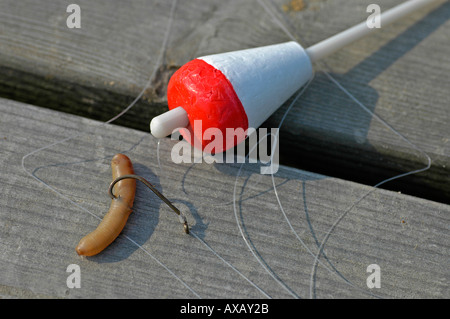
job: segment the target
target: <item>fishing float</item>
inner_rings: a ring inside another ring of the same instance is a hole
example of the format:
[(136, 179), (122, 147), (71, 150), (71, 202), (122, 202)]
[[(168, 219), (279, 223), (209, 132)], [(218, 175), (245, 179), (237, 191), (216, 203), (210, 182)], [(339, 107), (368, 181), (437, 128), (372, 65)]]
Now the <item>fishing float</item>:
[[(182, 136), (192, 145), (203, 150), (210, 140), (203, 138), (208, 129), (218, 130), (224, 138), (228, 129), (237, 132), (236, 137), (223, 139), (223, 143), (217, 143), (214, 152), (219, 153), (231, 148), (245, 140), (247, 128), (257, 128), (285, 102), (311, 79), (313, 74), (313, 64), (372, 32), (377, 28), (369, 28), (365, 21), (305, 49), (295, 41), (255, 48), (210, 55), (197, 58), (187, 63), (175, 72), (168, 83), (167, 94), (169, 111), (153, 118), (150, 124), (151, 134), (157, 138), (163, 138), (179, 130)], [(436, 0), (409, 0), (382, 13), (380, 19), (383, 26), (390, 24), (432, 3)]]

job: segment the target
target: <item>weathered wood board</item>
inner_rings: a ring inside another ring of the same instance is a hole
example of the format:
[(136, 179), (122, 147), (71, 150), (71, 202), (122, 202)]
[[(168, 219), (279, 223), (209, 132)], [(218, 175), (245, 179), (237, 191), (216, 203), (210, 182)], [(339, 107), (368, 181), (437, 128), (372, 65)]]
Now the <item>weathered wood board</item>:
[[(282, 166), (274, 177), (277, 199), (270, 175), (260, 174), (260, 164), (242, 164), (173, 163), (171, 153), (178, 141), (162, 140), (160, 144), (147, 133), (7, 100), (0, 98), (0, 177), (1, 181), (0, 214), (0, 296), (14, 298), (308, 298), (450, 298), (448, 265), (449, 247), (449, 206), (389, 191)], [(133, 160), (136, 173), (148, 179), (186, 214), (192, 230), (191, 235), (186, 235), (173, 212), (142, 184), (138, 183), (134, 210), (124, 231), (112, 245), (96, 257), (80, 258), (74, 249), (80, 238), (94, 229), (110, 205), (107, 189), (111, 179), (110, 160), (117, 152), (124, 152)], [(368, 277), (367, 266), (377, 263), (381, 270), (381, 288), (369, 289), (366, 283)], [(81, 288), (67, 288), (68, 269), (71, 264), (79, 265)], [(315, 257), (322, 242), (325, 254), (315, 268)]]
[[(150, 119), (166, 109), (165, 87), (170, 76), (177, 68), (193, 58), (207, 54), (277, 43), (290, 40), (286, 30), (305, 46), (313, 44), (366, 19), (369, 0), (303, 0), (304, 7), (288, 0), (208, 1), (201, 0), (183, 1), (77, 1), (81, 9), (81, 29), (69, 29), (66, 24), (68, 3), (64, 1), (4, 0), (0, 4), (0, 95), (13, 99), (106, 121), (114, 115), (146, 88), (143, 99), (116, 123), (147, 131)], [(309, 89), (292, 108), (281, 129), (281, 162), (289, 165), (371, 185), (391, 176), (424, 167), (428, 160), (417, 148), (429, 155), (432, 161), (430, 170), (383, 186), (445, 203), (450, 199), (449, 172), (450, 141), (449, 108), (450, 4), (446, 1), (438, 1), (433, 5), (377, 32), (340, 51), (316, 66), (317, 74)], [(277, 127), (287, 105), (271, 117), (264, 126)], [(331, 80), (324, 71), (335, 79), (372, 113), (367, 112)], [(402, 0), (384, 0), (378, 2), (384, 11), (398, 4)], [(415, 146), (411, 145), (372, 115), (373, 111)]]

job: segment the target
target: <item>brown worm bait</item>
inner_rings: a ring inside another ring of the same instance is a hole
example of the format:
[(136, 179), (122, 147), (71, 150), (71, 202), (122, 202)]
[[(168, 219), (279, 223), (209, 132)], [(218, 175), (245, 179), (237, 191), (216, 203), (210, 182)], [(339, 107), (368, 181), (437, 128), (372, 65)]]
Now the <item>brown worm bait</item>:
[(81, 239), (76, 248), (76, 252), (80, 255), (85, 256), (92, 256), (101, 252), (116, 239), (123, 229), (132, 210), (136, 188), (136, 179), (142, 182), (148, 187), (172, 209), (179, 217), (180, 221), (183, 225), (185, 233), (189, 234), (189, 228), (185, 216), (166, 198), (150, 183), (142, 177), (135, 175), (131, 161), (126, 155), (120, 154), (116, 154), (113, 158), (111, 164), (113, 181), (110, 185), (108, 192), (112, 200), (109, 210), (95, 230)]

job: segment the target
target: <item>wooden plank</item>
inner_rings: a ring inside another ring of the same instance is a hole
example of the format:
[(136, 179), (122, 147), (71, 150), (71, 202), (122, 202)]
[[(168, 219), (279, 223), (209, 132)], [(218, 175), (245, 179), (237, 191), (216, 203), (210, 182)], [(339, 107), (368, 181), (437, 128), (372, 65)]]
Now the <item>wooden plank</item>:
[[(450, 202), (448, 182), (449, 178), (450, 132), (449, 96), (445, 88), (450, 85), (447, 73), (450, 67), (448, 56), (449, 46), (445, 45), (448, 40), (450, 5), (447, 1), (436, 8), (422, 12), (386, 28), (340, 51), (326, 59), (325, 64), (316, 64), (316, 70), (325, 71), (329, 74), (318, 72), (314, 81), (300, 101), (294, 105), (284, 124), (282, 143), (287, 164), (297, 158), (298, 167), (328, 175), (337, 176), (373, 185), (386, 178), (426, 166), (427, 159), (423, 152), (430, 156), (432, 162), (431, 169), (426, 172), (404, 178), (385, 187), (444, 202)], [(324, 38), (337, 31), (345, 29), (341, 24), (337, 24), (337, 29), (319, 28), (325, 21), (333, 25), (341, 20), (354, 21), (360, 16), (347, 17), (350, 8), (340, 11), (341, 1), (326, 4), (318, 13), (315, 26), (328, 34), (320, 36)], [(316, 43), (318, 31), (303, 36), (304, 24), (291, 18), (293, 29), (300, 31), (303, 42)], [(370, 111), (378, 115), (381, 119), (369, 114), (347, 94), (332, 81), (338, 81), (347, 91)], [(268, 120), (267, 126), (275, 126), (284, 114), (285, 107)], [(367, 4), (359, 1), (354, 10), (363, 11)], [(413, 146), (398, 135), (404, 136)]]
[[(170, 76), (178, 67), (196, 56), (281, 42), (291, 40), (274, 17), (304, 46), (308, 46), (366, 19), (369, 0), (305, 1), (301, 11), (286, 0), (234, 1), (179, 1), (172, 12), (172, 2), (133, 0), (122, 2), (77, 1), (82, 9), (82, 29), (67, 29), (66, 1), (22, 1), (20, 7), (14, 0), (4, 0), (0, 5), (2, 31), (0, 35), (0, 94), (9, 98), (106, 121), (134, 99), (141, 91), (154, 71), (155, 75), (141, 101), (116, 123), (147, 131), (150, 119), (166, 109), (165, 87)], [(281, 129), (281, 162), (288, 165), (373, 185), (386, 178), (426, 166), (427, 158), (345, 94), (324, 72), (332, 76), (371, 112), (375, 112), (398, 132), (431, 157), (432, 165), (428, 171), (384, 185), (392, 189), (447, 203), (450, 197), (449, 174), (450, 160), (448, 93), (450, 71), (448, 37), (450, 5), (447, 1), (439, 1), (435, 5), (381, 30), (326, 59), (325, 64), (316, 64), (317, 74), (309, 90), (292, 108)], [(277, 127), (287, 108), (287, 104), (264, 124), (268, 127)], [(379, 2), (383, 11), (403, 1), (399, 0), (384, 0)], [(164, 47), (165, 37), (170, 20), (173, 24)], [(162, 51), (163, 59), (158, 61)]]
[[(285, 215), (281, 211), (273, 186), (271, 176), (260, 174), (260, 164), (238, 163), (208, 164), (204, 162), (174, 164), (170, 154), (177, 141), (164, 140), (159, 144), (147, 133), (7, 100), (0, 98), (0, 177), (2, 181), (2, 195), (0, 199), (0, 290), (1, 296), (17, 298), (127, 298), (264, 298), (268, 296), (275, 298), (448, 298), (449, 215), (450, 207), (438, 203), (282, 166), (272, 179)], [(109, 206), (107, 191), (111, 176), (110, 159), (117, 152), (125, 152), (133, 161), (136, 173), (148, 179), (186, 214), (192, 230), (191, 235), (186, 235), (173, 212), (139, 182), (134, 210), (124, 231), (114, 243), (98, 256), (80, 259), (74, 249), (80, 238), (95, 228)], [(68, 288), (66, 268), (72, 264), (80, 265), (82, 288)], [(369, 289), (366, 284), (370, 264), (379, 264), (381, 271), (381, 288)], [(315, 257), (322, 242), (326, 257), (315, 267)]]

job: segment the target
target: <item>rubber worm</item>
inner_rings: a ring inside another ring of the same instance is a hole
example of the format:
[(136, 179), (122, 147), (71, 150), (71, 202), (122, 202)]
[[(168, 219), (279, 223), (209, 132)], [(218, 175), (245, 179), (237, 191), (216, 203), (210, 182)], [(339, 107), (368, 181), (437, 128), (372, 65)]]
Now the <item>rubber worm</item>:
[[(114, 192), (118, 198), (112, 200), (110, 208), (98, 226), (94, 231), (82, 238), (76, 248), (76, 252), (80, 255), (85, 256), (92, 256), (101, 252), (116, 239), (123, 229), (132, 210), (136, 188), (136, 180), (132, 179), (125, 179), (118, 182), (114, 187)], [(134, 174), (133, 166), (130, 160), (126, 155), (120, 154), (116, 154), (113, 158), (111, 164), (113, 181), (117, 178), (124, 175)]]

